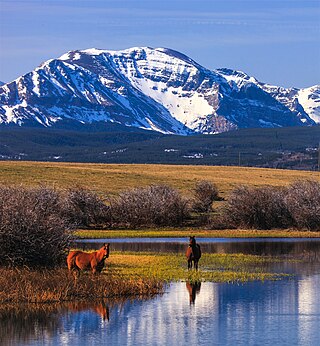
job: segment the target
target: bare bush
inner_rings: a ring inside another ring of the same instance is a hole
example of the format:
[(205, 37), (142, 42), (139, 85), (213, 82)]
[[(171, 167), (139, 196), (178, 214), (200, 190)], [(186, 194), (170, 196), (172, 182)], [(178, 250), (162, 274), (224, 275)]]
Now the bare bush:
[(219, 230), (232, 229), (236, 228), (235, 223), (236, 222), (232, 222), (231, 224), (230, 218), (226, 217), (226, 214), (222, 213), (217, 213), (213, 215), (210, 215), (210, 216), (206, 225), (207, 228), (210, 229)]
[(57, 191), (44, 187), (29, 189), (22, 187), (8, 187), (0, 186), (0, 250), (1, 254), (0, 263), (5, 264), (35, 266), (53, 266), (57, 264), (65, 258), (65, 251), (68, 247), (71, 239), (71, 235), (67, 221), (61, 216), (62, 204), (61, 197)]
[(177, 190), (165, 185), (152, 185), (144, 188), (137, 188), (121, 193), (118, 198), (114, 199), (111, 203), (111, 207), (112, 219), (116, 224), (131, 227), (137, 227), (154, 225), (159, 226), (176, 226), (181, 225), (188, 216), (189, 212), (187, 200), (183, 198)]
[(280, 188), (270, 187), (255, 188), (245, 186), (241, 186), (232, 191), (223, 212), (223, 216), (231, 228), (232, 227), (238, 227), (262, 229), (281, 228), (290, 226), (292, 222), (291, 216), (283, 197), (285, 191)]
[(217, 186), (209, 181), (204, 180), (198, 182), (193, 190), (194, 197), (192, 205), (192, 209), (197, 212), (210, 212), (212, 208), (212, 205), (213, 201), (220, 200), (220, 199)]
[(64, 214), (69, 220), (72, 223), (78, 227), (87, 227), (91, 225), (102, 225), (110, 222), (110, 209), (97, 194), (89, 190), (82, 187), (78, 187), (67, 190), (64, 200), (65, 204), (64, 210)]
[(289, 186), (286, 193), (284, 197), (286, 205), (291, 215), (293, 222), (293, 226), (300, 229), (316, 230), (319, 231), (320, 229), (320, 183), (315, 181), (309, 180), (305, 180), (303, 181), (298, 181), (294, 183)]

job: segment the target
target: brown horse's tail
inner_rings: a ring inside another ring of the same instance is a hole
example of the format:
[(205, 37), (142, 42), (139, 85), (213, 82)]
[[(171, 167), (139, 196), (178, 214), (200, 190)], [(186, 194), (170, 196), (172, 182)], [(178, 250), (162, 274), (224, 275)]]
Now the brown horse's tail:
[(75, 268), (76, 266), (75, 262), (77, 254), (80, 252), (78, 251), (72, 251), (72, 253), (71, 251), (67, 257), (67, 261), (68, 269), (71, 270)]

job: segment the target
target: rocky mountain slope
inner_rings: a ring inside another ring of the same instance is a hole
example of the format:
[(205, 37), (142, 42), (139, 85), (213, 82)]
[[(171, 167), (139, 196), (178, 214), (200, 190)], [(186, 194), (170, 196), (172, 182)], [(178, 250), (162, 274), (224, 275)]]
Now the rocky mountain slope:
[(314, 125), (320, 122), (320, 85), (304, 89), (287, 89), (262, 83), (242, 72), (226, 69), (208, 70), (181, 53), (169, 49), (144, 47), (117, 51), (91, 49), (68, 52), (59, 58), (47, 61), (31, 72), (15, 80), (0, 87), (0, 125), (39, 126), (58, 126), (63, 127), (65, 123), (72, 124), (112, 123), (138, 128), (183, 135), (198, 133), (210, 134), (223, 132), (238, 128), (278, 127)]

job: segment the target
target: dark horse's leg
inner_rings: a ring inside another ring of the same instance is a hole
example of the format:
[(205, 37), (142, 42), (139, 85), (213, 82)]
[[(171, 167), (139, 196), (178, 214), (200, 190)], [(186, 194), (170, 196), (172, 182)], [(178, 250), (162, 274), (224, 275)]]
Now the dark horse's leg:
[(198, 269), (198, 260), (195, 260), (194, 262), (194, 266), (197, 271)]
[(192, 269), (192, 260), (188, 260), (188, 270), (191, 269)]

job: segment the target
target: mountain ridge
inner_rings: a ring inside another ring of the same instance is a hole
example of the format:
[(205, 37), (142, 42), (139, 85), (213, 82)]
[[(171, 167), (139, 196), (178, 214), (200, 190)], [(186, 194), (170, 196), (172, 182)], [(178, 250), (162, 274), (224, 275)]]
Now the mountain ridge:
[(157, 131), (161, 133), (187, 135), (198, 133), (209, 134), (219, 133), (239, 128), (302, 126), (320, 124), (320, 85), (302, 89), (278, 87), (263, 83), (243, 72), (225, 68), (213, 70), (207, 69), (182, 53), (166, 48), (135, 47), (120, 51), (91, 49), (70, 51), (64, 54), (59, 58), (46, 61), (34, 70), (0, 87), (0, 124), (5, 125), (12, 124), (22, 126), (31, 125), (49, 127), (69, 121), (86, 124), (102, 122), (124, 125), (130, 127)]

